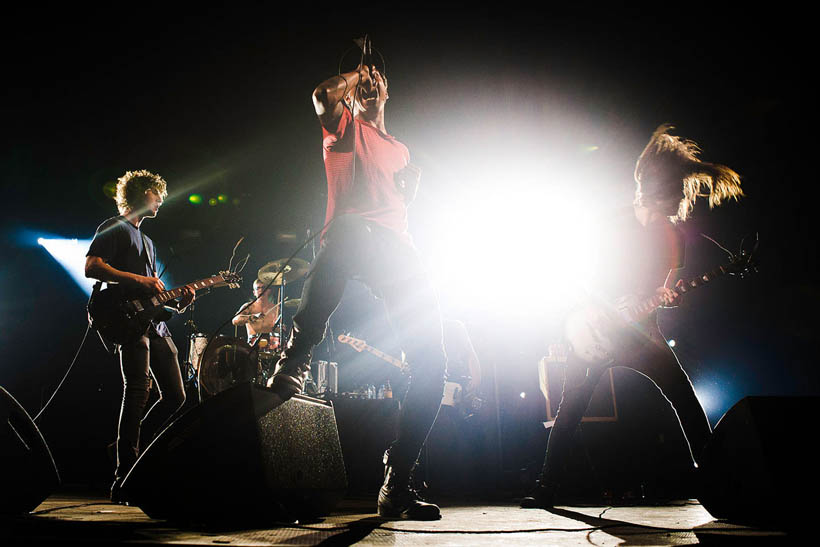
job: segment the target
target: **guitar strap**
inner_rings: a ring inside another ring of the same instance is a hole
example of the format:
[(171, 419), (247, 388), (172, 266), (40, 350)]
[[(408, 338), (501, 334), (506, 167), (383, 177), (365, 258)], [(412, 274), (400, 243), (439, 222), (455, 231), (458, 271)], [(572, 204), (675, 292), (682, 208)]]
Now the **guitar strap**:
[(147, 263), (154, 277), (156, 277), (156, 271), (154, 260), (151, 256), (151, 252), (149, 250), (147, 239), (144, 233), (140, 231), (141, 236), (143, 241), (143, 249), (145, 253)]
[[(147, 263), (153, 276), (153, 277), (157, 277), (157, 271), (155, 263), (155, 253), (150, 253), (147, 239), (144, 233), (140, 231), (141, 236), (143, 241), (143, 247), (145, 254)], [(170, 312), (166, 311), (168, 317), (163, 318), (159, 320), (165, 320), (171, 317)], [(155, 331), (156, 330), (156, 326), (152, 318), (151, 324)], [(151, 249), (154, 249), (152, 245)]]

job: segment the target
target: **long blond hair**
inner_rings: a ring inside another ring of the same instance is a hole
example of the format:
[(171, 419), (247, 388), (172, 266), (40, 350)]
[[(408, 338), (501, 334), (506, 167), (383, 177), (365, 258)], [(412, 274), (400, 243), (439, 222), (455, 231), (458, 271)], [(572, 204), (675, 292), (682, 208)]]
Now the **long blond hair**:
[(673, 222), (685, 220), (692, 214), (697, 197), (707, 197), (710, 208), (720, 205), (723, 201), (731, 199), (737, 200), (743, 194), (739, 175), (727, 166), (698, 160), (700, 149), (695, 142), (668, 134), (674, 128), (668, 124), (663, 124), (656, 129), (637, 161), (634, 176), (637, 184), (635, 196), (635, 203), (642, 206), (647, 200), (671, 198), (683, 194), (676, 216), (670, 218)]

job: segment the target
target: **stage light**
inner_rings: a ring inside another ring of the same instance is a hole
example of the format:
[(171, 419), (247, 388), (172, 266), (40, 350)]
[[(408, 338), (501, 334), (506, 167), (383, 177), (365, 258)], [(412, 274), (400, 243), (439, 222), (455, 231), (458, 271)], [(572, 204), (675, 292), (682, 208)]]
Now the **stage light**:
[(213, 207), (217, 205), (218, 203), (217, 199), (212, 197), (213, 198), (209, 198), (208, 202), (209, 206)]
[(115, 198), (116, 194), (117, 180), (113, 180), (105, 183), (102, 189), (105, 196), (109, 198)]
[(85, 293), (90, 296), (94, 282), (94, 280), (86, 278), (84, 273), (85, 267), (85, 256), (92, 240), (64, 239), (54, 239), (41, 237), (37, 239), (37, 243), (46, 249), (51, 256), (58, 262)]
[(519, 396), (520, 396), (521, 399), (525, 399), (526, 398), (526, 394), (525, 392), (521, 392)]
[(712, 390), (701, 385), (696, 389), (696, 396), (704, 410), (708, 415), (715, 408), (717, 401), (715, 396)]
[(221, 203), (227, 203), (228, 201), (228, 196), (224, 194), (219, 194), (217, 197), (218, 202)]
[(673, 339), (671, 339), (667, 342), (669, 346), (673, 348), (676, 346), (676, 341)]
[(501, 185), (492, 191), (459, 199), (459, 206), (451, 209), (443, 227), (439, 229), (432, 261), (437, 266), (431, 270), (441, 293), (462, 302), (472, 302), (487, 310), (512, 307), (515, 311), (557, 309), (568, 305), (581, 295), (584, 286), (594, 272), (596, 252), (591, 236), (594, 225), (593, 210), (577, 198), (556, 188), (533, 186), (510, 190)]
[(191, 194), (188, 199), (190, 203), (197, 205), (202, 204), (203, 200), (202, 196), (198, 194)]

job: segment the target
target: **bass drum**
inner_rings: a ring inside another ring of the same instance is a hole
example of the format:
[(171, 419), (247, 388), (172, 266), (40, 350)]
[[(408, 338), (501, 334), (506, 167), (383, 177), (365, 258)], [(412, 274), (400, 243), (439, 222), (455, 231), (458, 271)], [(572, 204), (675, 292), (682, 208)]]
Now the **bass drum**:
[(256, 354), (247, 343), (238, 338), (228, 337), (220, 335), (213, 340), (202, 357), (198, 378), (200, 402), (240, 383), (252, 381), (257, 377), (258, 361)]

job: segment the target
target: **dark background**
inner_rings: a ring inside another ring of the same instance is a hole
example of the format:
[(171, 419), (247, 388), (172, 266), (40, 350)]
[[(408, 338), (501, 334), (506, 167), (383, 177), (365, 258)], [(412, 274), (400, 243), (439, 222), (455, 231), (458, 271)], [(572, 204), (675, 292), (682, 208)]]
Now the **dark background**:
[[(386, 60), (391, 95), (386, 114), (387, 130), (407, 144), (424, 173), (419, 198), (410, 211), (411, 230), (422, 255), (429, 258), (462, 200), (507, 187), (519, 191), (530, 188), (513, 177), (487, 181), (480, 174), (514, 172), (523, 157), (530, 177), (551, 186), (556, 164), (565, 172), (608, 173), (606, 178), (587, 177), (591, 209), (617, 208), (630, 204), (634, 162), (655, 126), (668, 121), (704, 148), (704, 159), (722, 162), (741, 172), (746, 198), (711, 212), (699, 205), (694, 218), (682, 226), (689, 244), (685, 275), (695, 275), (724, 260), (724, 253), (698, 236), (701, 231), (732, 247), (749, 233), (761, 233), (760, 274), (693, 294), (681, 309), (661, 312), (662, 325), (705, 402), (712, 424), (743, 395), (816, 395), (819, 381), (814, 356), (817, 323), (816, 254), (812, 214), (816, 205), (810, 133), (814, 110), (805, 82), (813, 67), (811, 31), (798, 14), (745, 11), (720, 13), (695, 6), (685, 15), (646, 11), (566, 13), (490, 8), (383, 9), (288, 12), (261, 4), (211, 8), (136, 4), (125, 11), (70, 9), (8, 12), (2, 24), (2, 124), (3, 242), (0, 382), (35, 415), (64, 374), (85, 331), (85, 295), (36, 241), (37, 236), (87, 239), (116, 208), (102, 189), (128, 170), (149, 169), (163, 175), (172, 193), (157, 218), (143, 224), (168, 267), (167, 285), (209, 276), (226, 266), (235, 242), (245, 236), (238, 255), (251, 254), (241, 291), (220, 289), (197, 302), (197, 330), (211, 333), (247, 298), (255, 271), (267, 261), (288, 256), (323, 220), (326, 195), (318, 126), (309, 97), (315, 85), (335, 73), (352, 38), (368, 32)], [(528, 257), (497, 243), (483, 249), (494, 279), (468, 300), (440, 291), (443, 312), (466, 322), (485, 371), (484, 395), (494, 400), (493, 369), (497, 372), (503, 472), (537, 468), (543, 453), (545, 409), (538, 389), (536, 363), (559, 334), (561, 308), (522, 306), (529, 296), (520, 282)], [(113, 440), (121, 390), (118, 367), (90, 336), (68, 379), (39, 423), (67, 480), (81, 483), (108, 480), (105, 444)], [(671, 413), (649, 383), (623, 370), (615, 377), (622, 420), (608, 428), (615, 452), (635, 466), (668, 449), (678, 460), (681, 442)], [(379, 303), (360, 285), (352, 284), (330, 326), (397, 354)], [(353, 390), (365, 383), (401, 385), (401, 375), (378, 360), (336, 347), (342, 390)], [(513, 243), (520, 235), (504, 213), (482, 219)], [(224, 192), (230, 202), (214, 207), (187, 202), (191, 190), (208, 198)], [(551, 257), (547, 269), (568, 266), (534, 239), (527, 255)], [(179, 316), (169, 323), (182, 352), (186, 330)], [(311, 259), (310, 247), (298, 256)], [(287, 292), (298, 298), (299, 285)]]

